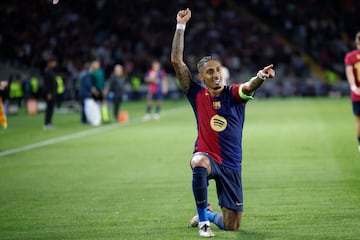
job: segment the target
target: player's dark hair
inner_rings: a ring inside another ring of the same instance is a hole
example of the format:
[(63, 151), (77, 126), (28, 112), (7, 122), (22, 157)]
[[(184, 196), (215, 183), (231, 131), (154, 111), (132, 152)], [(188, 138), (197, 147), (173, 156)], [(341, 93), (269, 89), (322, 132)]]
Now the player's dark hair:
[(206, 56), (202, 58), (198, 61), (197, 66), (198, 72), (200, 72), (201, 67), (208, 62), (212, 60), (220, 61), (219, 60), (219, 59), (215, 57), (211, 56)]

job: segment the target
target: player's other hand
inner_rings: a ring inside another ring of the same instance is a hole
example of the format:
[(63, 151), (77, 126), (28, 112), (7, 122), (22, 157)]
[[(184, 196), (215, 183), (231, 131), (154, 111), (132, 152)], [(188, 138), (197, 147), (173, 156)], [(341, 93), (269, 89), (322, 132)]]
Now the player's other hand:
[(177, 23), (184, 24), (185, 24), (190, 20), (191, 16), (191, 11), (188, 7), (186, 10), (180, 10), (178, 13), (176, 18), (177, 22)]
[(360, 88), (359, 87), (355, 87), (357, 88), (351, 89), (352, 92), (359, 96), (360, 96)]
[(272, 78), (275, 77), (275, 70), (273, 68), (273, 64), (271, 64), (267, 66), (262, 69), (262, 74), (263, 72), (264, 77), (268, 78)]

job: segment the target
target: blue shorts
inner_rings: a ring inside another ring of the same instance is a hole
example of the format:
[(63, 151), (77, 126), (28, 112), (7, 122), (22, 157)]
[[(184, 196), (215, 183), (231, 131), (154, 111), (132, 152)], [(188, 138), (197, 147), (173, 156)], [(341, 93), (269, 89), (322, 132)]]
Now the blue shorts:
[(157, 92), (155, 93), (148, 93), (148, 98), (155, 101), (156, 100), (162, 100), (163, 98), (163, 94), (161, 92)]
[(207, 180), (214, 179), (216, 183), (216, 187), (219, 204), (220, 207), (225, 207), (225, 208), (237, 211), (243, 211), (243, 197), (241, 175), (241, 170), (232, 169), (224, 166), (216, 162), (211, 156), (206, 153), (202, 152), (198, 152), (193, 155), (203, 155), (209, 158), (211, 166), (211, 171), (209, 176)]
[(352, 101), (352, 105), (353, 113), (355, 116), (360, 116), (360, 102), (358, 101)]

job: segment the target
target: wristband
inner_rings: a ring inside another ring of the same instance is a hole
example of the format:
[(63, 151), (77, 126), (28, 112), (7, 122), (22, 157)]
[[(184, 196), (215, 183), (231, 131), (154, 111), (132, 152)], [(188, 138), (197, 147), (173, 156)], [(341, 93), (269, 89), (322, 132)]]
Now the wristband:
[(264, 81), (267, 79), (266, 75), (265, 77), (262, 70), (259, 70), (256, 76), (262, 80)]
[(357, 86), (355, 85), (351, 85), (351, 91), (355, 91), (357, 88)]
[(186, 25), (181, 23), (177, 23), (176, 28), (177, 29), (185, 30), (186, 26)]

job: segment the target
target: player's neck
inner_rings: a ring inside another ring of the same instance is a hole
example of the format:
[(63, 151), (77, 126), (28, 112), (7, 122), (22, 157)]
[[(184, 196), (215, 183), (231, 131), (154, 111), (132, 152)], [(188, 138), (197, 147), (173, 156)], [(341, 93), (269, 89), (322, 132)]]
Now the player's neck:
[(222, 86), (218, 87), (220, 88), (214, 89), (209, 88), (207, 89), (210, 95), (214, 97), (217, 96), (219, 96), (223, 90), (224, 88), (223, 84)]

